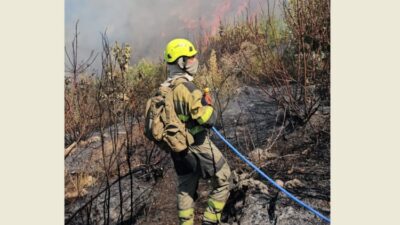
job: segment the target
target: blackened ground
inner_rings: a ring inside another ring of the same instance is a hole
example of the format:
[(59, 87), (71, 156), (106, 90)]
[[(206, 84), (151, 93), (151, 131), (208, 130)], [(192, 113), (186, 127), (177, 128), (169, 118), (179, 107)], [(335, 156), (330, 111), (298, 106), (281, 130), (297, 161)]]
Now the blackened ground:
[[(278, 140), (275, 147), (266, 149), (261, 147), (247, 153), (247, 155), (271, 177), (279, 182), (286, 189), (307, 204), (319, 211), (326, 216), (330, 218), (330, 153), (329, 116), (318, 113), (311, 120), (310, 124), (303, 127), (299, 127)], [(257, 174), (251, 171), (247, 165), (237, 160), (230, 160), (229, 163), (235, 174), (230, 196), (224, 211), (222, 220), (223, 224), (235, 224), (248, 225), (252, 224), (279, 225), (307, 225), (312, 224), (321, 225), (326, 223), (279, 191)], [(146, 216), (139, 220), (138, 224), (177, 224), (176, 193), (176, 175), (172, 167), (165, 174), (164, 178), (156, 186), (152, 194), (154, 199), (152, 204), (149, 208)], [(207, 196), (210, 190), (207, 181), (201, 181), (198, 192), (199, 198), (196, 203), (196, 217), (195, 224), (200, 224), (202, 214), (206, 205)]]
[[(290, 133), (288, 133), (276, 143), (276, 147), (265, 149), (257, 149), (249, 153), (251, 159), (259, 165), (268, 175), (281, 184), (290, 192), (309, 205), (319, 211), (326, 216), (330, 218), (330, 154), (329, 115), (325, 115), (321, 113), (317, 113), (305, 127), (299, 127)], [(264, 224), (289, 225), (326, 224), (326, 223), (287, 197), (282, 193), (278, 193), (277, 189), (265, 181), (259, 176), (253, 172), (238, 174), (236, 181), (236, 186), (231, 192), (231, 196), (224, 212), (224, 221), (228, 224)], [(261, 188), (253, 184), (257, 181), (262, 181), (267, 187)], [(256, 158), (264, 159), (260, 161)]]
[[(258, 89), (250, 87), (243, 87), (238, 92), (223, 115), (224, 121), (224, 130), (218, 127), (236, 147), (275, 180), (279, 181), (285, 188), (300, 199), (325, 215), (330, 217), (330, 124), (329, 107), (323, 108), (314, 115), (308, 124), (289, 129), (284, 129), (281, 137), (275, 140), (270, 138), (276, 133), (275, 119), (277, 115), (277, 109), (271, 100)], [(176, 200), (176, 177), (171, 158), (167, 157), (162, 178), (156, 179), (142, 179), (148, 173), (134, 174), (133, 179), (126, 178), (101, 195), (77, 215), (69, 224), (98, 224), (103, 222), (106, 215), (111, 224), (117, 224), (121, 211), (119, 206), (122, 197), (124, 219), (122, 224), (178, 224)], [(212, 135), (213, 140), (227, 158), (230, 166), (236, 173), (230, 196), (224, 210), (222, 222), (226, 224), (259, 224), (294, 225), (325, 224), (324, 222), (288, 198), (273, 187), (254, 172), (226, 147), (223, 142)], [(66, 159), (65, 164), (67, 178), (73, 180), (74, 176), (83, 175), (86, 182), (81, 193), (74, 193), (75, 188), (71, 182), (66, 184), (65, 219), (67, 220), (95, 194), (104, 187), (104, 183), (101, 179), (94, 180), (90, 177), (102, 178), (101, 169), (101, 151), (100, 147), (97, 139), (85, 148), (79, 148)], [(196, 203), (195, 216), (195, 224), (200, 224), (202, 214), (205, 208), (210, 186), (207, 181), (202, 180), (199, 185), (198, 193), (199, 197)], [(133, 196), (136, 206), (130, 212), (130, 200)], [(140, 166), (140, 161), (131, 160), (134, 167)], [(107, 216), (104, 210), (104, 206), (111, 208)], [(133, 219), (126, 220), (130, 214), (134, 215)], [(107, 206), (104, 199), (109, 199)], [(115, 180), (116, 176), (110, 179)]]

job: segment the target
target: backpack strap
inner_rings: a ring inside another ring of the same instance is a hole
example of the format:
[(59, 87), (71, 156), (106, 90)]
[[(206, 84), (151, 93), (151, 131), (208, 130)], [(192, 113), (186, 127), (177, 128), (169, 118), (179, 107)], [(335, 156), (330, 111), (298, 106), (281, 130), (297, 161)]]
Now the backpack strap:
[(188, 82), (189, 80), (185, 77), (180, 77), (176, 79), (171, 82), (171, 86), (170, 86), (173, 91), (175, 87), (182, 83)]

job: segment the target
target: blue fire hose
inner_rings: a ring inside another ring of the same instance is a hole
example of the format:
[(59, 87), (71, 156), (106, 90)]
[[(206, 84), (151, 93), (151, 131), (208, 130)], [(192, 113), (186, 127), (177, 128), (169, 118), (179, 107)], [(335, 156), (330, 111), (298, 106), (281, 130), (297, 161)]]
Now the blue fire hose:
[(223, 137), (215, 127), (212, 127), (212, 129), (219, 137), (222, 140), (231, 148), (233, 152), (237, 155), (251, 167), (256, 171), (263, 177), (266, 179), (273, 185), (288, 196), (290, 198), (296, 202), (316, 215), (326, 222), (330, 223), (330, 219), (326, 217), (319, 212), (317, 211), (313, 208), (309, 206), (297, 198), (286, 190), (280, 186), (272, 179), (250, 161), (244, 156), (233, 146)]

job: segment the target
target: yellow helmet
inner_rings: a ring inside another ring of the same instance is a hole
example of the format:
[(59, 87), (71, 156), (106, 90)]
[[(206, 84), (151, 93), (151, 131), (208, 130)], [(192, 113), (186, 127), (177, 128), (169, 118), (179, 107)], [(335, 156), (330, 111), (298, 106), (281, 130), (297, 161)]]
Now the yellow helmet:
[(168, 43), (164, 52), (164, 58), (167, 63), (172, 63), (177, 59), (182, 56), (186, 56), (189, 57), (193, 56), (197, 54), (197, 52), (193, 44), (189, 41), (185, 39), (177, 38), (179, 39), (174, 39), (172, 40)]

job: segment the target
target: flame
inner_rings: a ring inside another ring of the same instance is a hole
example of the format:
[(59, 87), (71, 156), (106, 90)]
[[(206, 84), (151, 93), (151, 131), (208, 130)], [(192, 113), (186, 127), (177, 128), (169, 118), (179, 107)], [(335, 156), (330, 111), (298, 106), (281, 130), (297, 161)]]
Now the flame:
[(212, 20), (210, 21), (206, 21), (203, 17), (200, 21), (203, 32), (202, 46), (204, 49), (207, 48), (210, 42), (210, 37), (216, 35), (218, 31), (221, 20), (224, 19), (225, 15), (231, 9), (232, 3), (231, 5), (231, 0), (224, 0), (222, 3), (217, 6), (212, 15)]
[[(193, 18), (193, 15), (198, 15), (198, 10), (202, 5), (211, 3), (205, 3), (200, 0), (192, 0), (185, 2), (187, 5), (187, 10), (183, 11), (178, 11), (170, 12), (170, 15), (173, 15), (179, 18), (183, 25), (183, 29), (187, 29), (185, 30), (191, 32), (195, 35), (201, 34), (200, 39), (194, 41), (204, 48), (206, 48), (210, 42), (210, 38), (218, 33), (220, 22), (224, 20), (228, 13), (232, 16), (238, 16), (242, 15), (245, 10), (249, 8), (250, 0), (236, 1), (235, 0), (233, 4), (231, 0), (223, 0), (218, 2), (213, 11), (209, 12), (203, 12), (199, 18)], [(256, 12), (251, 12), (250, 18), (255, 18)]]
[(229, 11), (231, 7), (231, 0), (225, 0), (223, 3), (218, 6), (214, 12), (214, 18), (212, 22), (211, 23), (211, 31), (210, 35), (214, 35), (217, 33), (219, 25), (221, 19), (223, 19), (227, 11)]
[(237, 10), (236, 12), (236, 16), (240, 16), (248, 6), (250, 0), (246, 1), (241, 1), (240, 5), (239, 5)]
[(180, 18), (179, 19), (184, 23), (184, 27), (189, 30), (193, 30), (198, 27), (198, 22), (195, 20), (191, 18), (186, 18), (182, 15), (178, 17)]
[[(187, 12), (185, 14), (181, 15), (179, 15), (179, 18), (183, 23), (186, 29), (191, 30), (193, 30), (197, 28), (200, 28), (204, 30), (210, 30), (210, 35), (214, 35), (217, 33), (220, 21), (224, 18), (225, 14), (231, 9), (231, 0), (224, 0), (224, 1), (217, 5), (217, 6), (212, 14), (212, 16), (207, 18), (207, 19), (202, 16), (199, 21), (196, 20), (192, 18), (188, 18), (190, 17), (186, 16), (191, 14)], [(198, 1), (193, 1), (192, 0), (193, 4), (198, 5)], [(195, 8), (196, 7), (192, 7), (188, 10)]]
[(257, 16), (258, 12), (259, 11), (253, 11), (255, 12), (251, 13), (250, 18), (250, 20), (255, 21), (256, 21)]

